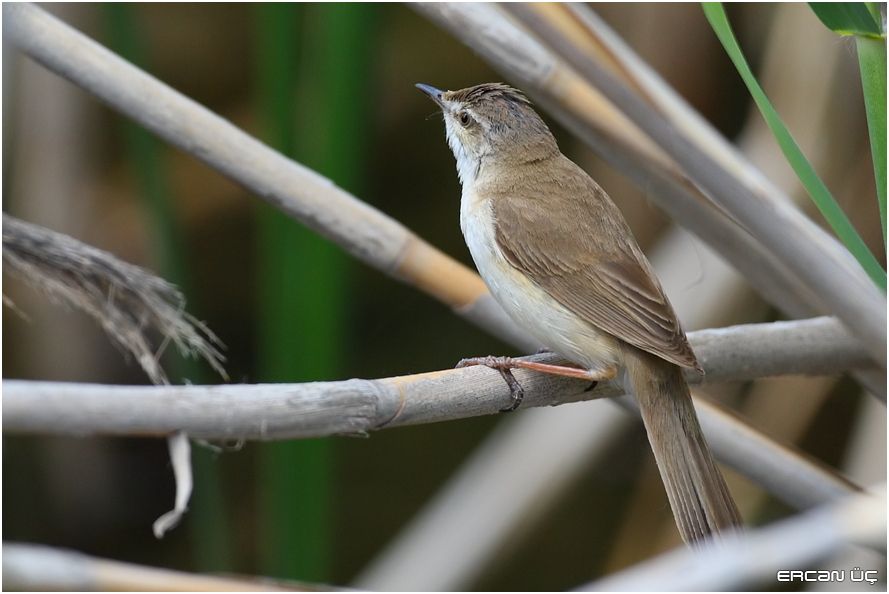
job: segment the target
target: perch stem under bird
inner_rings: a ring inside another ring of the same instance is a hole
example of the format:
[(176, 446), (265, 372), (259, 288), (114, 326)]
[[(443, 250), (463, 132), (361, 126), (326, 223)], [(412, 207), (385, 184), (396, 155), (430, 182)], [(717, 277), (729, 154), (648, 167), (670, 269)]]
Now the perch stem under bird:
[[(740, 515), (703, 436), (681, 368), (702, 369), (657, 278), (621, 214), (608, 195), (584, 171), (561, 153), (552, 134), (523, 93), (501, 83), (487, 83), (455, 91), (442, 91), (424, 83), (416, 85), (440, 107), (444, 115), (447, 141), (454, 154), (462, 187), (460, 225), (474, 261), (491, 292), (513, 321), (550, 349), (583, 368), (590, 380), (614, 376), (636, 397), (680, 534), (686, 542), (695, 543), (741, 526)], [(511, 359), (481, 358), (474, 362), (493, 365), (510, 384), (516, 405), (521, 395), (509, 373)], [(551, 366), (539, 372), (578, 377), (577, 367)]]

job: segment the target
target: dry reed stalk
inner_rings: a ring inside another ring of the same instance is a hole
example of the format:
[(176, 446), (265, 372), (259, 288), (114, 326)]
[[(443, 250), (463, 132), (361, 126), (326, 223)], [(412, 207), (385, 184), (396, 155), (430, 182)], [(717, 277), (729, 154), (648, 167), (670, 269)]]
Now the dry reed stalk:
[[(509, 390), (497, 372), (481, 367), (428, 372), (392, 378), (294, 384), (236, 384), (209, 386), (122, 386), (5, 380), (3, 431), (82, 434), (167, 435), (182, 430), (193, 437), (211, 439), (284, 439), (369, 431), (386, 427), (459, 419), (498, 412), (509, 398)], [(833, 318), (818, 318), (809, 320), (728, 327), (689, 333), (689, 338), (707, 375), (688, 372), (689, 383), (737, 381), (788, 374), (832, 374), (869, 365), (866, 353)], [(519, 370), (515, 374), (525, 390), (525, 406), (530, 407), (620, 396), (622, 392), (616, 382), (603, 382), (589, 392), (587, 382)], [(713, 413), (724, 419), (731, 416), (702, 399), (702, 422), (706, 428)], [(757, 431), (743, 425), (722, 433), (753, 436)], [(561, 359), (551, 353), (530, 356), (528, 360), (556, 362)], [(761, 455), (769, 456), (768, 446)]]
[(726, 541), (723, 545), (702, 550), (678, 549), (597, 581), (578, 587), (578, 591), (723, 591), (742, 589), (757, 584), (776, 580), (776, 571), (803, 568), (845, 549), (850, 544), (857, 544), (885, 551), (886, 531), (886, 484), (865, 493), (857, 494), (757, 530), (753, 530)]
[(603, 461), (613, 443), (634, 424), (630, 416), (606, 403), (590, 402), (583, 405), (530, 410), (500, 423), (397, 534), (363, 569), (350, 585), (356, 588), (374, 591), (451, 591), (472, 590), (478, 579), (486, 575), (517, 546), (535, 534), (536, 528), (583, 474)]
[(228, 577), (196, 574), (117, 561), (89, 556), (78, 552), (46, 546), (20, 543), (3, 543), (3, 587), (8, 590), (50, 591), (270, 591), (337, 591), (337, 588), (320, 585), (284, 582), (252, 577)]
[[(229, 440), (301, 438), (335, 434), (359, 434), (378, 429), (496, 413), (511, 396), (498, 373), (482, 368), (466, 368), (376, 380), (356, 380), (294, 384), (194, 386), (112, 386), (43, 382), (4, 381), (3, 431), (74, 434), (165, 435), (181, 430), (196, 438)], [(824, 373), (868, 364), (867, 353), (850, 340), (838, 322), (825, 318), (804, 321), (747, 326), (691, 333), (689, 337), (706, 371), (705, 381), (746, 380), (763, 372)], [(838, 475), (766, 437), (708, 401), (697, 400), (698, 413), (715, 455), (792, 505), (805, 507), (837, 497), (857, 488)], [(589, 393), (586, 382), (520, 371), (515, 374), (524, 388), (527, 406), (551, 405), (598, 397), (619, 397), (619, 387), (606, 382)], [(551, 354), (533, 356), (534, 360), (553, 362), (559, 360)], [(624, 407), (633, 408), (633, 400), (623, 397), (616, 399)], [(691, 374), (690, 381), (700, 381), (698, 374)]]

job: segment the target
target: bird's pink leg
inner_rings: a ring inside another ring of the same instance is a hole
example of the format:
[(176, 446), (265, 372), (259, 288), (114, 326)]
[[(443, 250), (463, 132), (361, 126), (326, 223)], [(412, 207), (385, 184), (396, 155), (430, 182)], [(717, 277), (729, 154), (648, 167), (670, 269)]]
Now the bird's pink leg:
[(457, 368), (480, 365), (486, 366), (498, 370), (510, 388), (512, 399), (511, 406), (500, 411), (503, 412), (510, 412), (518, 408), (524, 396), (523, 390), (511, 373), (511, 369), (520, 368), (555, 375), (597, 382), (613, 379), (616, 375), (618, 369), (611, 367), (601, 370), (590, 370), (577, 367), (532, 362), (510, 357), (485, 356), (463, 359), (457, 364)]

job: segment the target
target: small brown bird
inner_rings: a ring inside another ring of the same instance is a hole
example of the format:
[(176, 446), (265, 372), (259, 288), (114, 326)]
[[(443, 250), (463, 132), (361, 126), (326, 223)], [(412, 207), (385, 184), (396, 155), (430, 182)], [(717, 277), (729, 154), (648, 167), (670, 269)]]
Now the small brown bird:
[[(561, 153), (552, 134), (522, 93), (504, 84), (490, 83), (455, 91), (443, 91), (422, 83), (416, 86), (438, 104), (444, 115), (447, 141), (455, 156), (462, 189), (460, 225), (481, 277), (508, 315), (542, 344), (582, 368), (534, 363), (503, 357), (477, 358), (469, 362), (498, 368), (511, 385), (516, 385), (507, 369), (517, 367), (593, 380), (617, 378), (636, 398), (679, 530), (684, 540), (692, 543), (741, 525), (739, 513), (705, 441), (681, 367), (702, 371), (658, 280), (617, 207), (589, 175)], [(514, 391), (514, 408), (520, 403), (520, 392)]]

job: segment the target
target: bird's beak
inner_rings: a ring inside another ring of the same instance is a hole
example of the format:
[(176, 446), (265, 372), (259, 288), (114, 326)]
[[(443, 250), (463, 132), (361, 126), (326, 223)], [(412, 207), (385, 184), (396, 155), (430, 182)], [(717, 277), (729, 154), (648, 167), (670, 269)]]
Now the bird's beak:
[(442, 98), (443, 91), (432, 86), (427, 84), (417, 83), (415, 86), (420, 90), (431, 98), (435, 102), (444, 110), (445, 108)]

